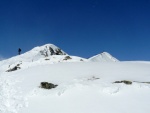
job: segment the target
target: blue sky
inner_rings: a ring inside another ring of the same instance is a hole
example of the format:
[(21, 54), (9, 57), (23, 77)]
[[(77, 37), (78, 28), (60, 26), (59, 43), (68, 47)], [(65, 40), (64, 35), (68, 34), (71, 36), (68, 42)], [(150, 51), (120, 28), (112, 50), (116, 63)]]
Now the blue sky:
[(7, 58), (11, 57), (17, 54), (17, 49), (20, 47), (24, 53), (36, 46), (40, 46), (48, 43), (52, 43), (59, 47), (69, 54), (83, 57), (87, 58), (100, 53), (104, 51), (108, 52), (120, 60), (150, 60), (150, 0), (0, 0), (0, 56)]

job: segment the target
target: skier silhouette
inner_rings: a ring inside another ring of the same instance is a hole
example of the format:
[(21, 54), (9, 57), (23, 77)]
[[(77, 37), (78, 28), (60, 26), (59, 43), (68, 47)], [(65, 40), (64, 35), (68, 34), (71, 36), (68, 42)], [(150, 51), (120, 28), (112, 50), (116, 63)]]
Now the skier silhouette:
[(18, 50), (18, 55), (20, 55), (21, 51), (20, 47)]

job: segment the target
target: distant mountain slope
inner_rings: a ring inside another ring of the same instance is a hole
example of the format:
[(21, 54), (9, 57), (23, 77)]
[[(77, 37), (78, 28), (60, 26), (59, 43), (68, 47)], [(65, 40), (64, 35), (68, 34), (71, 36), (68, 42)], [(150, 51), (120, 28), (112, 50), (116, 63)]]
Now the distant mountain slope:
[(74, 56), (70, 56), (65, 52), (58, 47), (52, 44), (47, 44), (45, 45), (36, 47), (29, 51), (23, 54), (12, 57), (13, 58), (6, 59), (2, 61), (0, 61), (0, 71), (7, 71), (7, 70), (15, 68), (15, 66), (17, 66), (22, 69), (23, 68), (28, 68), (34, 66), (46, 64), (51, 64), (61, 62), (75, 62), (86, 61), (86, 59), (80, 57)]
[(106, 52), (104, 52), (102, 53), (97, 55), (90, 58), (89, 57), (89, 61), (98, 62), (118, 62), (119, 60), (113, 57), (113, 56)]
[(58, 47), (52, 44), (47, 44), (42, 46), (41, 46), (33, 48), (33, 49), (21, 55), (22, 58), (27, 59), (38, 60), (39, 58), (43, 58), (48, 57), (52, 55), (67, 55), (67, 53), (66, 53)]
[(44, 58), (54, 55), (67, 55), (67, 53), (62, 50), (58, 47), (52, 44), (44, 44), (46, 45), (36, 47), (32, 49), (29, 51), (27, 51), (27, 52), (20, 55), (18, 55), (8, 59), (5, 60), (9, 61), (7, 60), (11, 61), (10, 60), (15, 62), (18, 61), (33, 61), (41, 59), (39, 58)]

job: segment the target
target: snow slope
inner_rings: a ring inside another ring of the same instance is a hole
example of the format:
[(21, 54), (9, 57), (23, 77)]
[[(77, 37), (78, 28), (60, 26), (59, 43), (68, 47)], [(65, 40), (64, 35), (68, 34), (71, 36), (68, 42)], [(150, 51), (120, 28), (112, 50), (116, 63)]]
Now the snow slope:
[[(21, 59), (21, 55), (14, 58), (3, 61), (0, 61), (0, 113), (149, 113), (150, 109), (149, 105), (150, 103), (149, 99), (150, 97), (150, 62), (92, 62), (85, 59), (79, 57), (71, 56), (70, 55), (71, 59), (63, 60), (67, 55), (51, 55), (45, 58), (45, 57), (39, 58), (34, 61), (29, 61), (33, 58), (28, 57), (29, 53), (27, 56)], [(44, 89), (40, 87), (40, 82), (47, 82), (59, 85), (53, 89)], [(10, 62), (12, 65), (16, 65), (21, 60), (20, 66), (21, 68), (15, 71), (10, 72), (6, 72), (7, 67)], [(127, 80), (133, 83), (129, 85), (122, 83), (115, 83), (113, 82)], [(16, 58), (16, 62), (12, 61)]]
[(6, 62), (11, 61), (12, 63), (16, 62), (21, 61), (30, 61), (28, 62), (39, 60), (41, 58), (45, 58), (50, 56), (59, 54), (60, 55), (67, 55), (67, 53), (66, 53), (58, 47), (52, 44), (44, 44), (46, 45), (36, 47), (29, 51), (25, 53), (18, 56), (13, 57), (5, 61), (8, 61)]
[[(7, 70), (12, 68), (17, 65), (21, 65), (19, 66), (23, 69), (28, 68), (34, 66), (46, 64), (51, 64), (61, 62), (77, 62), (86, 61), (88, 60), (80, 57), (74, 56), (70, 56), (62, 50), (56, 46), (52, 44), (47, 44), (42, 46), (41, 46), (33, 48), (33, 49), (23, 54), (19, 55), (16, 56), (2, 61), (0, 61), (0, 72), (4, 72), (7, 71)], [(71, 59), (66, 59), (67, 56), (71, 57), (69, 58)]]
[(106, 52), (103, 52), (103, 53), (96, 55), (90, 58), (89, 57), (89, 61), (98, 62), (118, 62), (119, 60), (113, 57), (113, 56)]

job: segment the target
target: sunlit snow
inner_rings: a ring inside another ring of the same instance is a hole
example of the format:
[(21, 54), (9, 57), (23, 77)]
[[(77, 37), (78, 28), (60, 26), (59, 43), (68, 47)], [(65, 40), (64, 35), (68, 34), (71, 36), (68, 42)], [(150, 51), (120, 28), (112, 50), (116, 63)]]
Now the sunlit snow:
[[(149, 102), (150, 94), (150, 62), (142, 61), (123, 62), (118, 60), (106, 52), (103, 53), (88, 59), (83, 58), (75, 56), (71, 56), (61, 50), (61, 55), (51, 54), (50, 47), (55, 51), (59, 48), (54, 45), (48, 44), (43, 46), (34, 48), (30, 51), (18, 56), (13, 57), (2, 61), (0, 61), (0, 113), (149, 113), (150, 109), (150, 100)], [(40, 87), (40, 82), (46, 82), (53, 83), (59, 85), (55, 88), (51, 89), (44, 89)], [(118, 83), (113, 82), (124, 80), (132, 82), (132, 84)], [(19, 67), (16, 71), (5, 72), (7, 71), (15, 67), (15, 66)]]

